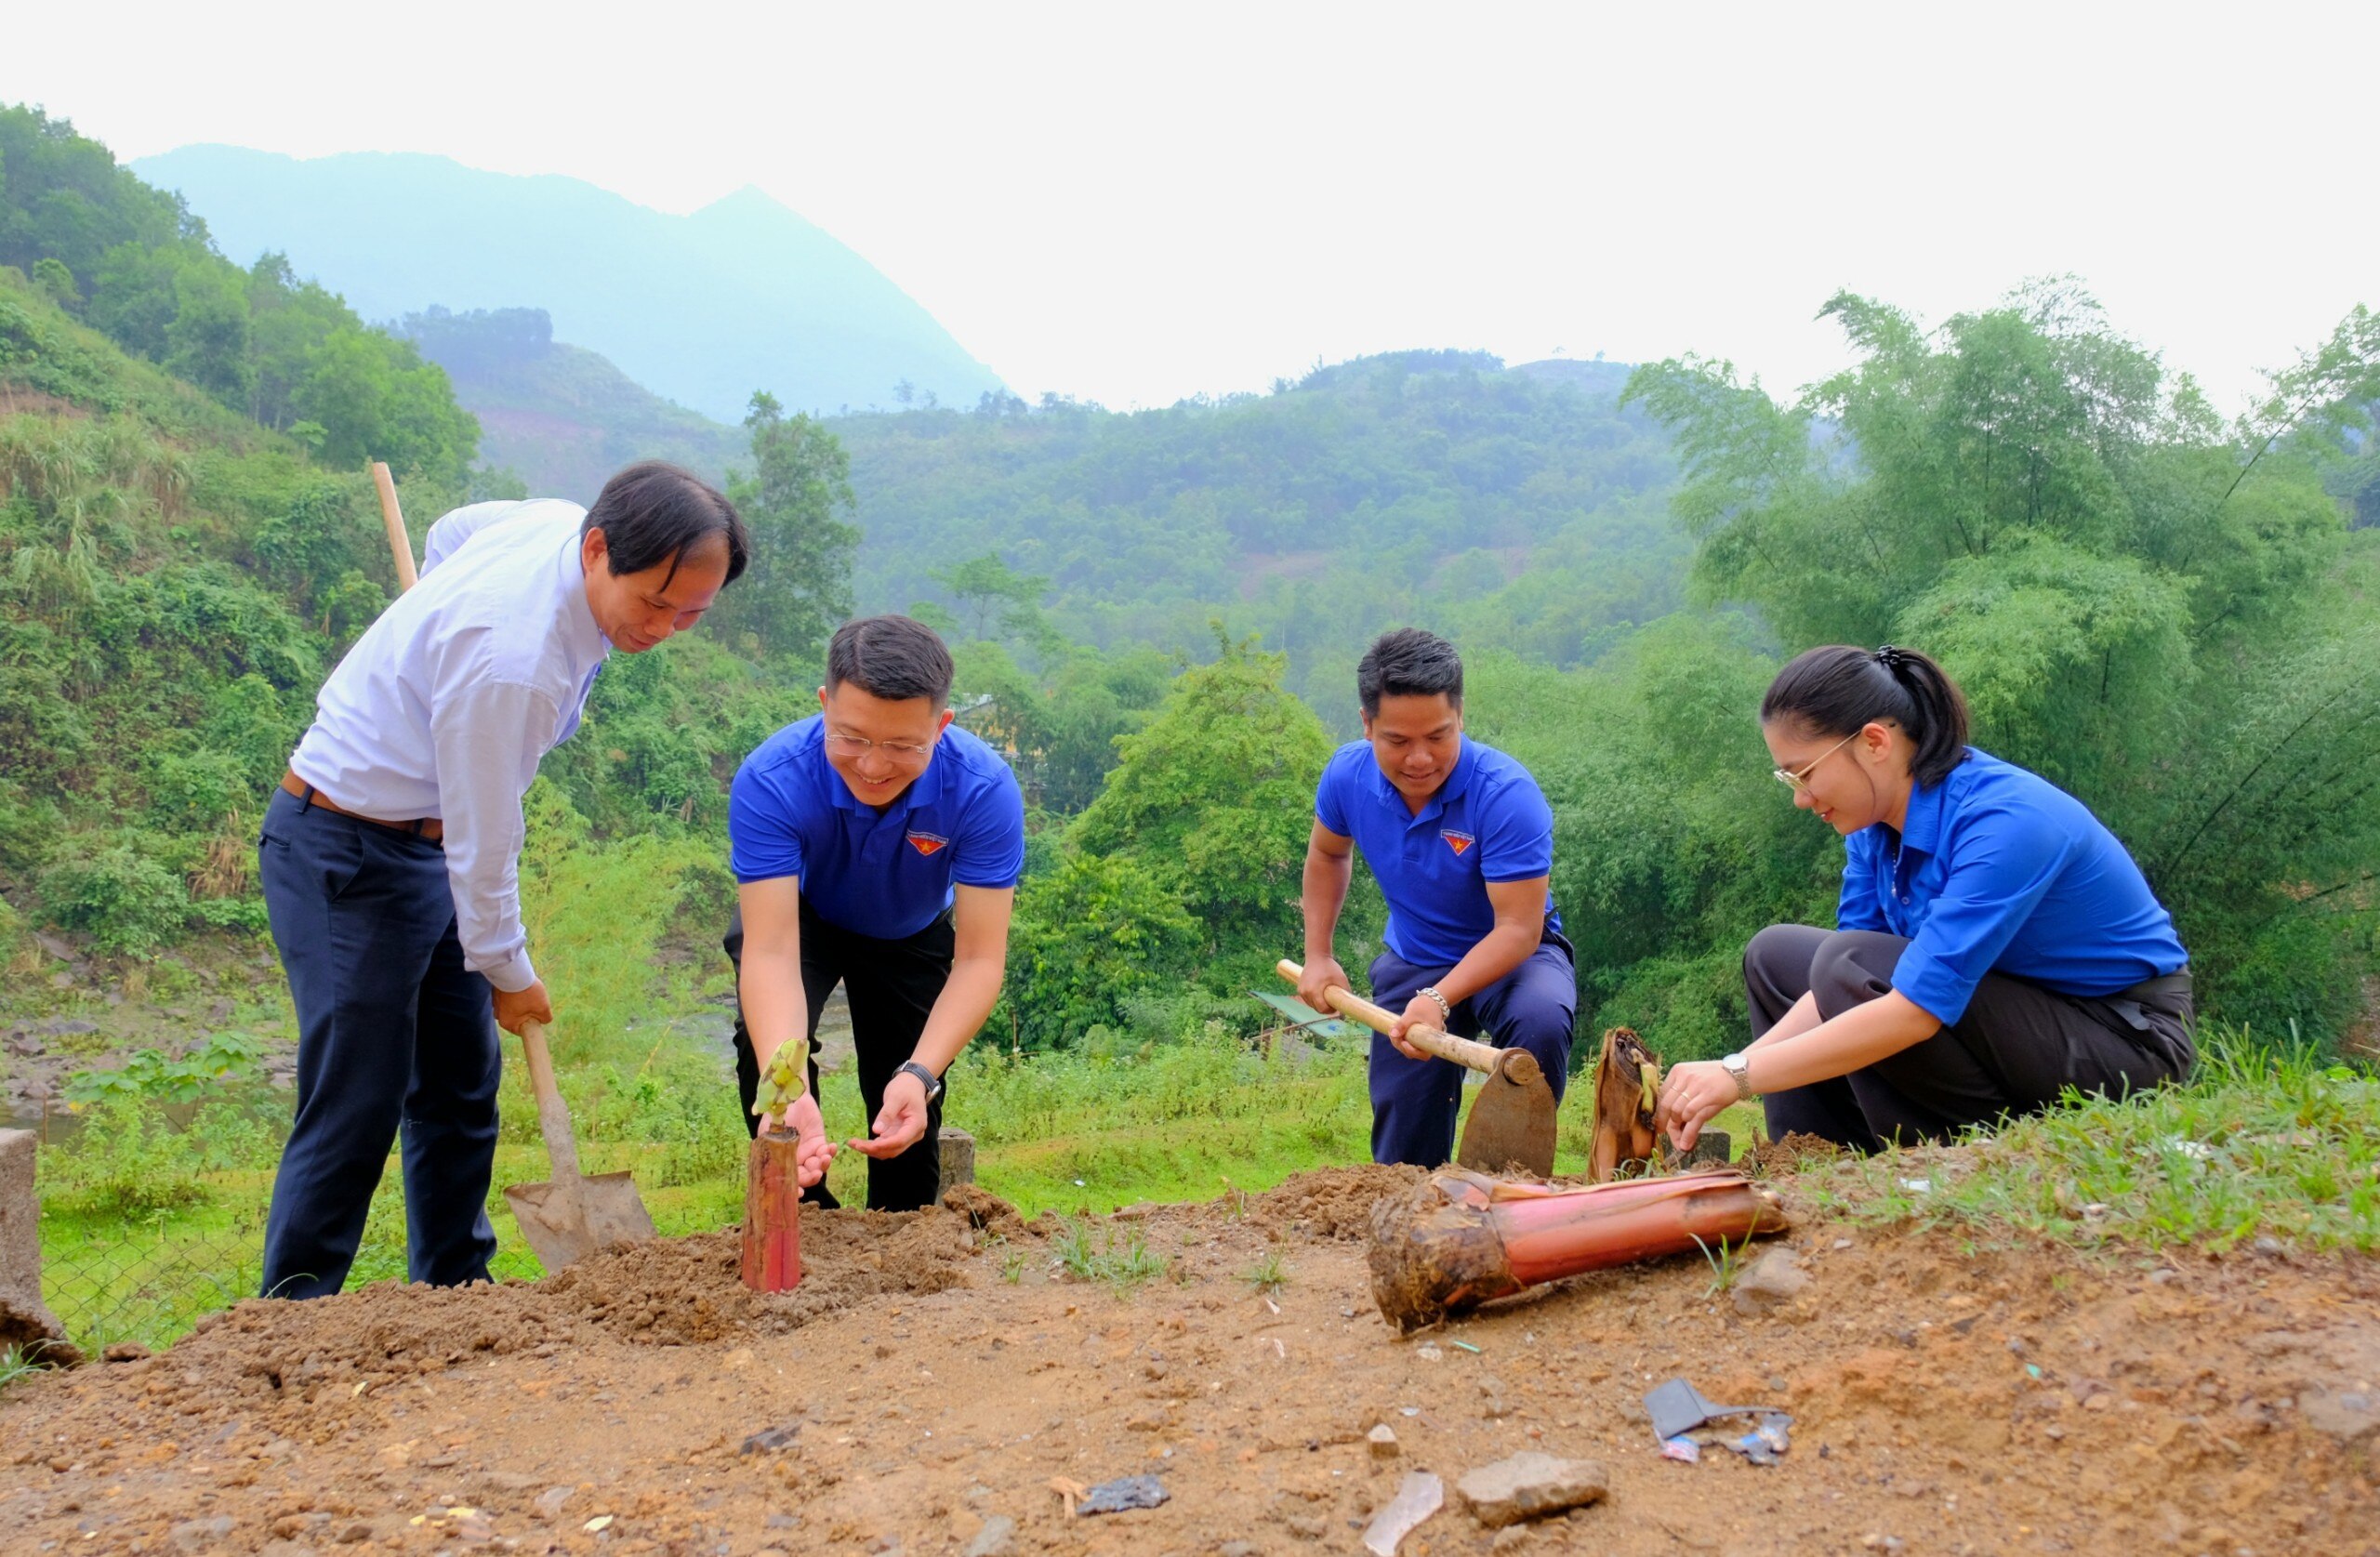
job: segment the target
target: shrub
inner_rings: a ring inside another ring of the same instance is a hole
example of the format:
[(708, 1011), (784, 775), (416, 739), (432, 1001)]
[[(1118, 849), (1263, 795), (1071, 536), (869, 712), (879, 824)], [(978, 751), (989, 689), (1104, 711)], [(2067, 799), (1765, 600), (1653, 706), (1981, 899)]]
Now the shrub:
[(86, 860), (56, 866), (41, 879), (41, 896), (50, 919), (60, 927), (86, 933), (101, 951), (139, 956), (153, 952), (183, 927), (191, 904), (182, 881), (165, 867), (120, 844)]

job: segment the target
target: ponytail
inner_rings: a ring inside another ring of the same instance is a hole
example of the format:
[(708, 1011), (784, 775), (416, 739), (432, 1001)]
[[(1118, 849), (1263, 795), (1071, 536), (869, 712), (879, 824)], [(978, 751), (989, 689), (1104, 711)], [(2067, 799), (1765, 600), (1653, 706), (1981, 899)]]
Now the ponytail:
[(1848, 736), (1871, 722), (1886, 721), (1898, 725), (1917, 746), (1911, 771), (1919, 786), (1937, 785), (1964, 759), (1969, 734), (1969, 718), (1963, 693), (1938, 664), (1920, 652), (1886, 645), (1871, 652), (1845, 645), (1814, 648), (1794, 658), (1778, 674), (1762, 701), (1762, 722), (1787, 717), (1817, 735)]

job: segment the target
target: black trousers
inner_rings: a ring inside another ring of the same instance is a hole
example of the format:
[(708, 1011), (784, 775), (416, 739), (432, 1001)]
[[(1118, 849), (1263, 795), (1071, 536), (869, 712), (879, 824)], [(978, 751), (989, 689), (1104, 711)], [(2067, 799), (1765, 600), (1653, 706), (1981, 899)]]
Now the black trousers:
[[(2069, 1089), (2115, 1097), (2181, 1079), (2195, 1062), (2191, 1000), (2184, 976), (2099, 997), (2069, 996), (2004, 975), (1988, 974), (1961, 1019), (1920, 1043), (1843, 1077), (1765, 1095), (1764, 1102), (1769, 1136), (1805, 1132), (1865, 1153), (1894, 1143), (1946, 1140), (1966, 1128), (2045, 1108)], [(1820, 1016), (1829, 1019), (1891, 992), (1891, 976), (1909, 941), (1890, 934), (1778, 924), (1758, 933), (1746, 950), (1743, 965), (1754, 1039), (1765, 1035), (1805, 994), (1814, 994)]]
[[(879, 1112), (888, 1082), (913, 1055), (932, 1008), (946, 983), (954, 961), (955, 930), (947, 914), (906, 940), (883, 940), (859, 935), (822, 919), (804, 899), (800, 908), (800, 954), (809, 1027), (808, 1084), (812, 1097), (819, 1094), (817, 1026), (825, 1005), (839, 982), (844, 986), (853, 1019), (858, 1082), (868, 1122)], [(868, 1160), (866, 1205), (870, 1210), (912, 1210), (933, 1205), (941, 1194), (939, 1136), (946, 1092), (929, 1106), (926, 1134), (897, 1158)], [(734, 1032), (738, 1085), (747, 1129), (757, 1133), (759, 1121), (752, 1112), (760, 1089), (760, 1069), (739, 999)], [(733, 917), (722, 944), (740, 979), (744, 930), (739, 908)], [(840, 1205), (822, 1181), (802, 1197), (824, 1207)]]
[[(1496, 1048), (1522, 1047), (1538, 1060), (1558, 1105), (1567, 1085), (1577, 996), (1572, 947), (1551, 930), (1532, 956), (1496, 983), (1456, 1004), (1448, 1028), (1460, 1037), (1486, 1036)], [(1368, 1089), (1373, 1109), (1372, 1160), (1435, 1168), (1452, 1160), (1461, 1095), (1468, 1074), (1464, 1067), (1445, 1060), (1414, 1061), (1396, 1051), (1386, 1037), (1375, 1032), (1369, 1040)], [(1375, 1002), (1400, 1013), (1423, 988), (1440, 981), (1454, 965), (1417, 966), (1384, 949), (1370, 966), (1368, 977)]]
[(411, 1280), (447, 1286), (486, 1279), (496, 1243), (485, 1208), (497, 1135), (498, 1041), (488, 982), (464, 965), (443, 851), (439, 844), (325, 811), (276, 789), (259, 836), (259, 873), (272, 934), (290, 984), (299, 1030), (295, 1124), (279, 1165), (268, 1217), (262, 1279), (263, 1295), (304, 1299), (339, 1292), (359, 1246), (371, 1199), (401, 1128)]

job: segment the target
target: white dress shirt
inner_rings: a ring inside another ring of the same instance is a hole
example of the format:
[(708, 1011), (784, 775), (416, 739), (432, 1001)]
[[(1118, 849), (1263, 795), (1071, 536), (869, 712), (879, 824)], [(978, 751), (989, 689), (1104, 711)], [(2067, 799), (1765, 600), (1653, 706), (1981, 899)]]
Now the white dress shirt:
[(466, 963), (500, 990), (516, 993), (536, 982), (520, 915), (517, 864), (525, 829), (521, 803), (545, 754), (574, 732), (608, 646), (588, 607), (578, 536), (585, 510), (572, 502), (541, 500), (473, 504), (444, 515), (429, 532), (418, 584), (390, 605), (341, 660), (318, 694), (316, 718), (290, 761), (296, 774), (342, 808), (388, 821), (441, 818), (450, 883)]

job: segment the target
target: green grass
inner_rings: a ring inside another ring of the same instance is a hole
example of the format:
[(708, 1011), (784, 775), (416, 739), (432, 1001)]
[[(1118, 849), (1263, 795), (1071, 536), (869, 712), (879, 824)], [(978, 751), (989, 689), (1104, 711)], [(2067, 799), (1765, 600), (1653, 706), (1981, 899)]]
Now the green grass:
[(1282, 1251), (1276, 1248), (1268, 1251), (1264, 1257), (1242, 1273), (1240, 1279), (1250, 1285), (1259, 1296), (1269, 1296), (1284, 1289), (1293, 1271)]
[(1822, 1202), (1858, 1218), (1971, 1227), (2089, 1244), (2122, 1241), (2156, 1250), (2187, 1244), (2219, 1250), (2265, 1234), (2312, 1249), (2380, 1250), (2380, 1077), (2301, 1045), (2262, 1043), (2248, 1034), (2211, 1026), (2201, 1033), (2202, 1064), (2193, 1082), (2120, 1102), (2082, 1098), (1940, 1152), (1895, 1153), (1804, 1176)]
[(1078, 1218), (1068, 1220), (1054, 1242), (1053, 1253), (1058, 1266), (1075, 1280), (1105, 1284), (1121, 1295), (1168, 1273), (1169, 1261), (1149, 1248), (1139, 1227)]
[(14, 1344), (0, 1350), (0, 1392), (4, 1392), (10, 1387), (44, 1370), (47, 1366), (36, 1354)]

